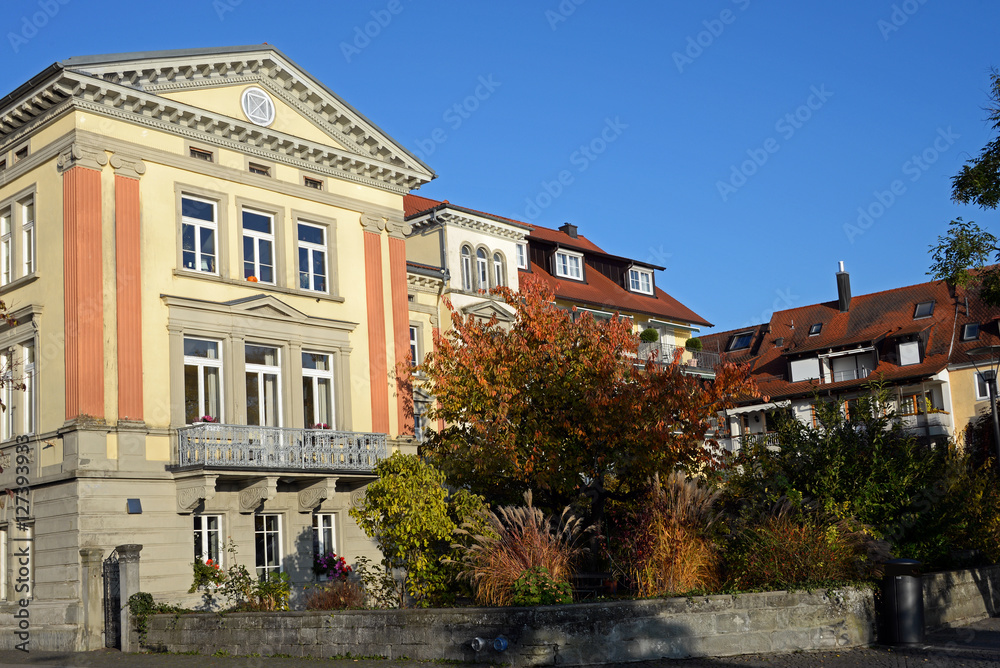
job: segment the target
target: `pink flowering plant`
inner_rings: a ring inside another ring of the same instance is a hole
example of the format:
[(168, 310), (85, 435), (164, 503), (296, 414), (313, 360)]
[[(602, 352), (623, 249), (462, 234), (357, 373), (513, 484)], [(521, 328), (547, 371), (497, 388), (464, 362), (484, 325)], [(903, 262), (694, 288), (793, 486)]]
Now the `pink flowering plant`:
[(346, 581), (353, 570), (351, 566), (347, 564), (344, 558), (331, 551), (324, 554), (316, 555), (314, 562), (314, 572), (318, 575), (326, 575), (335, 580)]
[(216, 418), (212, 416), (208, 415), (205, 415), (200, 418), (201, 423), (202, 422), (208, 423), (212, 423), (216, 421)]

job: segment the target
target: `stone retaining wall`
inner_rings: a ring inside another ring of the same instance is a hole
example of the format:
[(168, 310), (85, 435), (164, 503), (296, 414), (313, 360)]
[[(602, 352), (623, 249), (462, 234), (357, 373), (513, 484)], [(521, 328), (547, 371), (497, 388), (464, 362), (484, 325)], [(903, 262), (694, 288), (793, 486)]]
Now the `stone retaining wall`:
[[(826, 593), (782, 592), (654, 600), (602, 602), (532, 608), (477, 608), (420, 610), (162, 615), (151, 617), (144, 649), (151, 651), (247, 654), (328, 657), (347, 654), (430, 660), (501, 661), (517, 665), (582, 665), (706, 656), (725, 656), (759, 652), (784, 652), (868, 645), (874, 641), (875, 618), (873, 592), (845, 587)], [(477, 654), (472, 650), (472, 638), (481, 637), (491, 641), (501, 634), (509, 640), (509, 648), (501, 654), (490, 648)]]
[(1000, 565), (974, 569), (928, 574), (923, 577), (923, 586), (925, 629), (930, 630), (951, 626), (967, 624), (990, 616), (1000, 616)]

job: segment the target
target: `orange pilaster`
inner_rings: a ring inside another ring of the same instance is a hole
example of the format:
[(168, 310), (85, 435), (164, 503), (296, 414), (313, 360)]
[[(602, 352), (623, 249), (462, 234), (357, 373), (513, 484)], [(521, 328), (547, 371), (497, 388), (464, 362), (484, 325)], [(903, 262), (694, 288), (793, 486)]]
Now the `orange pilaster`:
[(101, 172), (84, 167), (74, 167), (63, 173), (64, 275), (66, 407), (66, 419), (72, 419), (83, 415), (104, 418), (104, 388), (102, 234)]
[[(396, 364), (410, 360), (408, 293), (405, 240), (398, 238), (389, 238), (390, 277), (392, 292), (392, 310), (395, 350)], [(400, 434), (414, 434), (412, 411), (405, 410), (408, 404), (412, 407), (412, 393), (397, 380), (396, 388), (397, 392), (398, 427)]]
[(120, 419), (143, 420), (141, 284), (139, 179), (115, 175), (115, 219), (118, 369), (118, 413)]
[(384, 293), (382, 272), (381, 235), (367, 231), (363, 233), (364, 241), (367, 317), (369, 336), (369, 355), (370, 387), (372, 410), (372, 428), (373, 432), (389, 433), (389, 408)]

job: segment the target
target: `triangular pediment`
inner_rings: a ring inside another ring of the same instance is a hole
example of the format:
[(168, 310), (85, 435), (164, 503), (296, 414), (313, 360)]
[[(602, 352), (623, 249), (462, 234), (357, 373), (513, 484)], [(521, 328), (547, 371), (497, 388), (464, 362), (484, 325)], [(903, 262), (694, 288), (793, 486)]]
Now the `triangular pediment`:
[(277, 298), (271, 295), (262, 294), (224, 303), (231, 307), (234, 312), (244, 312), (258, 316), (267, 316), (280, 318), (288, 320), (304, 321), (308, 319), (308, 316)]
[[(216, 142), (223, 146), (246, 145), (272, 153), (277, 161), (312, 163), (319, 171), (332, 170), (335, 176), (405, 192), (436, 177), (432, 171), (398, 142), (272, 46), (258, 46), (152, 52), (71, 58), (51, 67), (43, 84), (38, 76), (10, 95), (6, 106), (0, 107), (0, 142), (62, 102), (72, 100), (93, 112), (132, 117), (143, 123), (169, 124), (188, 137), (193, 130), (210, 143)], [(275, 112), (268, 122), (245, 110), (243, 93), (252, 88), (260, 89)]]
[(502, 305), (496, 302), (488, 300), (464, 307), (461, 312), (466, 315), (471, 315), (487, 321), (496, 316), (498, 321), (508, 323), (513, 322), (513, 314), (506, 308)]

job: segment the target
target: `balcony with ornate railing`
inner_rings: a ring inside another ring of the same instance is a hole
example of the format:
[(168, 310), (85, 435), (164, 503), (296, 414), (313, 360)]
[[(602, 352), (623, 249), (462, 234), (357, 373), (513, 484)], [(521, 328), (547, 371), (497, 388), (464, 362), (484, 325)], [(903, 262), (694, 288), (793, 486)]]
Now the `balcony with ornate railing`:
[(677, 351), (680, 351), (679, 365), (685, 366), (704, 371), (713, 371), (720, 362), (720, 354), (702, 351), (660, 342), (642, 342), (639, 346), (638, 355), (640, 359), (646, 359), (652, 354), (655, 361), (662, 363), (671, 363)]
[(370, 472), (378, 462), (388, 456), (386, 435), (378, 433), (344, 432), (325, 429), (304, 429), (222, 424), (196, 424), (178, 429), (178, 467), (241, 468), (258, 470), (281, 469)]

